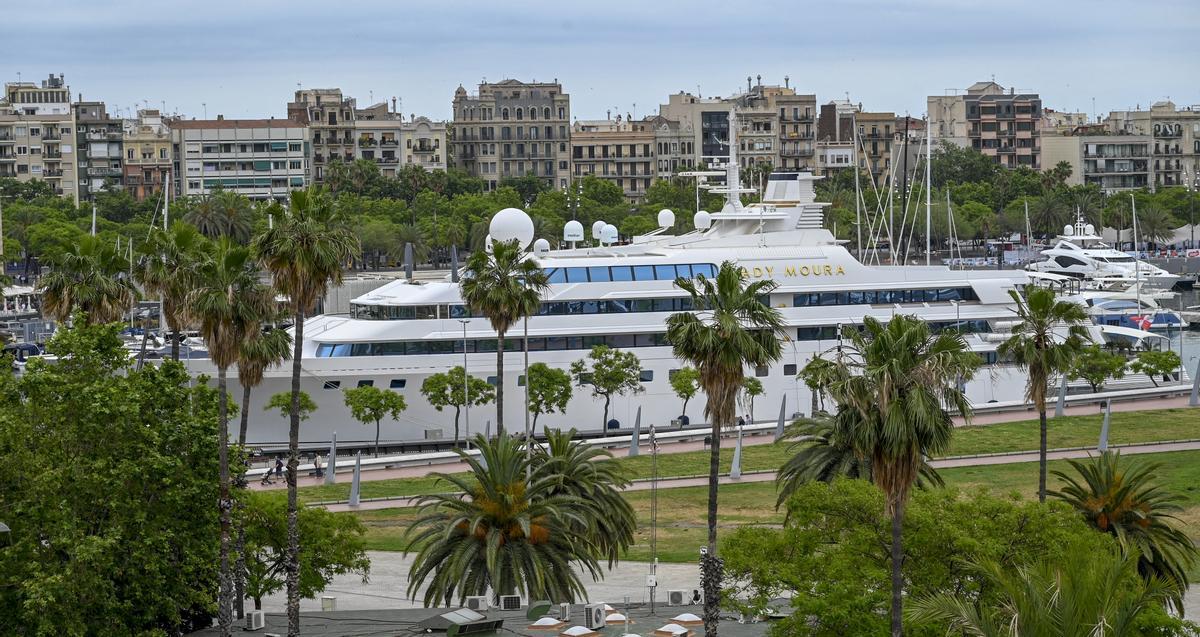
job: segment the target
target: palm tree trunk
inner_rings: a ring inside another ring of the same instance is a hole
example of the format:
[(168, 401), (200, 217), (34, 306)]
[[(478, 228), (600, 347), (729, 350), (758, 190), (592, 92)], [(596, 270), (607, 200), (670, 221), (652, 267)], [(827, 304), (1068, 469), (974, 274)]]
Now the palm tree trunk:
[(179, 361), (181, 335), (179, 329), (172, 330), (171, 343), (171, 357), (173, 361)]
[[(239, 517), (237, 524), (237, 536), (235, 548), (236, 557), (234, 578), (236, 618), (240, 620), (244, 618), (245, 580), (246, 563), (245, 558), (245, 521), (243, 517)], [(239, 415), (240, 419), (238, 442), (240, 448), (245, 450), (248, 425), (249, 402), (251, 394), (251, 387), (246, 384), (243, 388), (242, 408)], [(243, 469), (242, 476), (246, 474)]]
[(503, 371), (504, 361), (504, 338), (505, 332), (498, 332), (497, 347), (497, 377), (496, 394), (497, 416), (497, 436), (504, 435), (504, 375)]
[(708, 526), (707, 545), (707, 554), (701, 557), (703, 598), (703, 618), (706, 637), (718, 637), (720, 575), (717, 571), (721, 566), (717, 560), (717, 524), (718, 488), (720, 461), (721, 423), (719, 418), (714, 417), (711, 430), (710, 459), (709, 469), (707, 522)]
[(1047, 440), (1048, 432), (1046, 410), (1044, 405), (1039, 405), (1039, 418), (1040, 434), (1039, 457), (1039, 502), (1045, 502), (1047, 486)]
[(374, 455), (377, 459), (379, 452), (380, 425), (380, 420), (376, 420), (376, 431), (374, 449)]
[(605, 398), (602, 420), (601, 432), (606, 432), (607, 430), (608, 417), (611, 397), (610, 395), (606, 395)]
[(456, 405), (455, 413), (454, 426), (454, 447), (457, 448), (459, 443), (460, 435), (460, 428), (459, 421), (461, 408)]
[(218, 621), (222, 637), (229, 637), (232, 632), (232, 603), (233, 591), (229, 560), (231, 517), (232, 505), (229, 486), (228, 423), (227, 369), (223, 367), (218, 367), (219, 415), (219, 432), (218, 449), (219, 471), (219, 518), (220, 524), (219, 547), (219, 566)]
[(299, 600), (299, 543), (297, 485), (298, 459), (298, 441), (300, 422), (300, 384), (304, 321), (304, 309), (297, 308), (295, 314), (295, 327), (291, 387), (291, 397), (289, 431), (289, 448), (286, 478), (288, 487), (287, 520), (286, 588), (287, 594), (288, 637), (298, 637), (300, 631)]
[(815, 417), (818, 411), (819, 403), (819, 394), (817, 388), (812, 388), (811, 401), (811, 408), (810, 417)]
[[(140, 348), (136, 369), (139, 370), (143, 367), (147, 349), (148, 331), (143, 327), (143, 337)], [(1, 262), (0, 266), (2, 266)]]
[(902, 541), (902, 529), (905, 506), (905, 502), (897, 501), (893, 510), (891, 525), (891, 629), (891, 636), (899, 637), (903, 634), (902, 615), (902, 597), (903, 585), (902, 568), (903, 564)]

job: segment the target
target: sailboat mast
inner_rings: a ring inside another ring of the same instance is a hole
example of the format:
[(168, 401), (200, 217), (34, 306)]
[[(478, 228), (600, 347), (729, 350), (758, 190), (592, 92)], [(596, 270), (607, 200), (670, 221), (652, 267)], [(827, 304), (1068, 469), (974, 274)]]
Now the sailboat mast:
[(859, 178), (858, 145), (857, 120), (856, 112), (852, 117), (852, 138), (853, 142), (852, 157), (854, 176), (854, 180), (856, 211), (857, 242), (858, 250), (858, 259), (861, 263), (863, 259), (862, 226), (862, 199)]
[(925, 221), (926, 237), (926, 264), (928, 267), (931, 263), (931, 221), (932, 217), (931, 208), (931, 128), (927, 117), (926, 124), (926, 129), (927, 133), (926, 140), (925, 184), (926, 196), (926, 217)]
[[(909, 115), (905, 116), (904, 136), (902, 148), (903, 155), (902, 160), (902, 176), (901, 199), (903, 214), (907, 215), (908, 191), (908, 181), (907, 164), (908, 154), (907, 150), (908, 144), (909, 122)], [(893, 260), (895, 264), (896, 246), (892, 244), (891, 248)], [(894, 218), (889, 222), (894, 224)]]
[(1139, 314), (1141, 310), (1140, 289), (1140, 275), (1141, 269), (1140, 254), (1138, 250), (1138, 229), (1136, 205), (1136, 200), (1133, 194), (1129, 194), (1131, 199), (1133, 243), (1135, 274), (1135, 288), (1136, 298)]

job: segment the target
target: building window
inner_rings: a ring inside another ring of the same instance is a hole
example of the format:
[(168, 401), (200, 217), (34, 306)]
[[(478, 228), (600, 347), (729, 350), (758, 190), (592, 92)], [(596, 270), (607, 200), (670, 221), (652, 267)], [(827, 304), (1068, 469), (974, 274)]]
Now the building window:
[(400, 378), (396, 378), (390, 380), (389, 387), (391, 389), (402, 389), (406, 387), (406, 379)]
[(323, 385), (323, 389), (328, 390), (335, 390), (340, 388), (340, 381), (334, 380), (325, 381)]
[(498, 386), (499, 382), (498, 381), (498, 377), (496, 376), (488, 376), (486, 382), (491, 385), (494, 386)]
[(765, 377), (769, 375), (769, 367), (766, 365), (760, 365), (756, 367), (755, 373), (756, 377)]
[(652, 382), (654, 375), (653, 370), (642, 370), (640, 373), (639, 378), (641, 382)]
[(357, 387), (361, 388), (362, 387), (373, 387), (375, 381), (367, 379), (357, 381)]
[(798, 372), (797, 371), (797, 364), (784, 364), (784, 376), (796, 376)]

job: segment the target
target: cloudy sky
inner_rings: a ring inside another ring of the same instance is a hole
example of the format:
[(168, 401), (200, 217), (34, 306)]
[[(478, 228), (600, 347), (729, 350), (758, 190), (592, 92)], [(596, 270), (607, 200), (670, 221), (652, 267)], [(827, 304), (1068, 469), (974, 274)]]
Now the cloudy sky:
[(34, 81), (63, 72), (73, 91), (127, 113), (144, 104), (193, 117), (281, 117), (296, 87), (340, 87), (362, 104), (398, 96), (403, 112), (448, 118), (453, 90), (461, 83), (471, 91), (483, 79), (561, 80), (578, 118), (603, 118), (606, 110), (650, 115), (668, 94), (682, 90), (723, 96), (745, 87), (746, 77), (761, 75), (764, 83), (782, 85), (785, 75), (802, 92), (816, 93), (819, 102), (848, 96), (868, 109), (923, 114), (926, 96), (994, 77), (1001, 85), (1037, 91), (1050, 108), (1100, 113), (1171, 98), (1178, 104), (1200, 104), (1200, 5), (1197, 0), (995, 0), (840, 0), (823, 2), (672, 0), (533, 1), (379, 0), (326, 1), (280, 0), (57, 1), (51, 12), (44, 3), (4, 0), (1, 11), (6, 27), (0, 41), (0, 78)]

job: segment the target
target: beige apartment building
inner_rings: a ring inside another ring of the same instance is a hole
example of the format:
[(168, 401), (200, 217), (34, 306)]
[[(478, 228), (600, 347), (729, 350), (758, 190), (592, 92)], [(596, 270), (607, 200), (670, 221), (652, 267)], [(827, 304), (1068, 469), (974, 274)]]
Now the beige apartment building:
[(1040, 153), (1040, 130), (1043, 116), (1041, 100), (1038, 94), (1006, 89), (993, 81), (975, 83), (963, 93), (928, 97), (927, 106), (935, 144), (945, 141), (964, 147), (973, 148), (992, 158), (1003, 167), (1010, 168), (1025, 166), (1036, 170), (1041, 168)]
[[(893, 174), (893, 163), (902, 160), (896, 146), (896, 115), (892, 112), (859, 112), (853, 117), (858, 131), (859, 148), (857, 156), (860, 169), (868, 174), (877, 187), (882, 187)], [(895, 178), (898, 183), (903, 177), (899, 174), (900, 164), (895, 164)], [(903, 135), (903, 128), (898, 134)]]
[(854, 133), (856, 116), (861, 110), (861, 104), (855, 104), (847, 100), (834, 100), (820, 106), (816, 129), (817, 133), (815, 143), (816, 162), (815, 173), (827, 178), (833, 177), (836, 172), (854, 165), (855, 150)]
[(646, 117), (642, 122), (652, 127), (654, 134), (656, 169), (658, 178), (670, 178), (678, 172), (693, 170), (697, 167), (696, 151), (694, 132), (689, 125), (657, 115)]
[(3, 98), (0, 102), (0, 177), (11, 177), (20, 181), (45, 180), (57, 194), (71, 198), (78, 204), (79, 198), (77, 172), (74, 115), (71, 105), (70, 90), (62, 76), (51, 76), (39, 83), (24, 82), (6, 83)]
[(1073, 185), (1097, 185), (1104, 193), (1143, 188), (1152, 183), (1151, 148), (1154, 141), (1150, 135), (1094, 135), (1054, 134), (1042, 136), (1042, 154), (1044, 165), (1050, 168), (1066, 161), (1071, 167), (1072, 172), (1066, 183)]
[(170, 126), (173, 159), (172, 174), (176, 196), (204, 195), (218, 188), (240, 193), (255, 200), (282, 199), (292, 190), (305, 188), (309, 183), (308, 175), (310, 147), (309, 127), (290, 119), (227, 119), (219, 116), (214, 120), (176, 120)]
[(655, 127), (652, 122), (624, 120), (619, 114), (616, 119), (596, 120), (580, 120), (573, 125), (571, 135), (571, 153), (573, 168), (573, 178), (578, 179), (589, 175), (615, 183), (630, 201), (637, 201), (643, 198), (653, 179), (657, 176), (656, 139)]
[(1130, 135), (1149, 136), (1153, 141), (1151, 147), (1151, 187), (1189, 185), (1194, 188), (1198, 186), (1197, 177), (1200, 166), (1200, 105), (1181, 108), (1169, 100), (1153, 103), (1149, 110), (1113, 111), (1104, 121), (1110, 133), (1117, 135)]
[(453, 106), (452, 154), (454, 165), (471, 175), (485, 180), (489, 189), (494, 189), (502, 179), (533, 175), (557, 189), (566, 188), (571, 178), (570, 155), (570, 128), (571, 122), (570, 99), (558, 82), (541, 83), (507, 79), (499, 82), (479, 84), (477, 93), (470, 94), (460, 85), (455, 92)]
[(110, 116), (104, 102), (92, 101), (77, 101), (73, 105), (75, 119), (76, 155), (78, 170), (78, 196), (80, 200), (92, 200), (98, 192), (121, 190), (124, 186), (123, 123), (121, 119)]
[(151, 198), (158, 198), (169, 183), (169, 176), (172, 163), (170, 130), (158, 109), (138, 109), (137, 119), (127, 119), (123, 121), (124, 173), (124, 188), (139, 201)]
[(407, 120), (399, 113), (389, 110), (386, 102), (381, 102), (370, 107), (356, 111), (354, 125), (356, 140), (356, 157), (376, 162), (384, 176), (394, 177), (400, 168), (407, 165), (416, 165), (430, 171), (447, 169), (448, 135), (447, 124), (414, 115)]
[(322, 183), (327, 165), (334, 161), (353, 162), (357, 156), (355, 129), (356, 99), (344, 96), (339, 88), (318, 89), (296, 90), (293, 102), (287, 103), (287, 116), (310, 129), (312, 170), (311, 175), (313, 183)]

